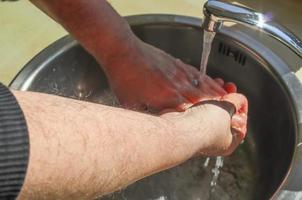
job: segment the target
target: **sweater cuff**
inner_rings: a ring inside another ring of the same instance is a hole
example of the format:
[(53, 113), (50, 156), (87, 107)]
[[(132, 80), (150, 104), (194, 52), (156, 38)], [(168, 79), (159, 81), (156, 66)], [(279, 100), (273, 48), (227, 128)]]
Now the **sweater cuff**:
[(25, 118), (21, 109), (16, 99), (12, 93), (4, 85), (0, 83), (0, 199), (15, 199), (18, 195), (22, 187), (25, 177), (28, 163), (29, 155), (29, 143), (28, 132), (26, 123)]

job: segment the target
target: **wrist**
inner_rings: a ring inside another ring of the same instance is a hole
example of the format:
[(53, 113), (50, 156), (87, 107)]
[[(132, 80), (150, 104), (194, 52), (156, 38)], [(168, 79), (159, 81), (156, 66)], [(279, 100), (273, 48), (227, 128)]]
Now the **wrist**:
[(212, 155), (214, 151), (223, 146), (229, 141), (230, 123), (230, 116), (228, 112), (222, 108), (218, 106), (211, 104), (205, 104), (199, 106), (193, 107), (189, 109), (182, 113), (170, 113), (163, 116), (174, 123), (174, 126), (180, 136), (184, 138), (183, 142), (184, 141), (193, 154)]
[[(192, 109), (189, 109), (184, 112), (173, 112), (165, 114), (161, 116), (163, 118), (171, 124), (170, 126), (173, 132), (175, 133), (175, 137), (178, 141), (178, 143), (181, 143), (187, 154), (191, 157), (198, 153), (199, 152), (203, 142), (202, 135), (206, 134), (207, 130), (204, 130), (206, 126), (206, 120), (204, 120), (203, 111), (199, 112), (199, 113), (198, 117), (192, 115)], [(203, 105), (198, 109), (202, 110), (205, 109)], [(196, 122), (197, 117), (199, 122)]]
[(113, 70), (117, 70), (116, 69), (120, 64), (125, 62), (125, 59), (134, 59), (133, 55), (137, 55), (137, 47), (138, 47), (140, 42), (141, 42), (134, 34), (131, 30), (128, 24), (126, 24), (125, 27), (121, 28), (120, 33), (116, 34), (106, 40), (106, 45), (102, 44), (97, 44), (97, 48), (95, 53), (95, 57), (105, 71), (105, 72)]

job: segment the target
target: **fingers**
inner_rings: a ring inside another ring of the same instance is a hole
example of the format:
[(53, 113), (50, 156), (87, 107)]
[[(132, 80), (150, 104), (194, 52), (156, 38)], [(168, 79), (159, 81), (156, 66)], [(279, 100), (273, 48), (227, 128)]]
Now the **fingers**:
[(217, 83), (218, 82), (206, 75), (203, 79), (201, 85), (206, 84), (214, 91), (221, 96), (226, 95), (227, 93), (221, 86), (221, 85)]
[(230, 93), (222, 98), (222, 101), (226, 101), (233, 104), (234, 105), (236, 109), (236, 113), (232, 116), (231, 121), (231, 126), (233, 135), (233, 139), (234, 141), (231, 146), (230, 149), (236, 148), (245, 137), (247, 132), (247, 118), (248, 106), (248, 102), (245, 96), (241, 94), (235, 93)]
[(244, 102), (239, 109), (239, 112), (238, 109), (236, 114), (232, 116), (231, 121), (231, 127), (236, 130), (239, 134), (239, 136), (242, 140), (245, 136), (247, 131), (247, 109), (245, 107)]
[(236, 93), (237, 92), (237, 88), (235, 84), (231, 82), (227, 82), (229, 83), (226, 83), (223, 87), (227, 93)]
[[(225, 108), (222, 106), (224, 102), (230, 103), (225, 106), (228, 111), (232, 110), (232, 107), (235, 112), (231, 111), (231, 121), (232, 139), (229, 147), (225, 151), (225, 155), (231, 154), (240, 144), (246, 135), (247, 129), (247, 121), (248, 103), (246, 97), (241, 94), (237, 94), (237, 88), (235, 84), (231, 82), (225, 83), (223, 79), (219, 78), (213, 79), (206, 75), (202, 79), (199, 77), (198, 81), (199, 79), (198, 94), (194, 88), (194, 84), (191, 84), (192, 80), (196, 79), (196, 70), (198, 77), (199, 73), (196, 69), (191, 71), (187, 71), (188, 83), (186, 89), (182, 89), (181, 93), (184, 97), (186, 99), (195, 104), (199, 102), (203, 102), (207, 100), (219, 100), (218, 105)], [(198, 96), (198, 98), (195, 97)]]
[(190, 89), (192, 88), (186, 88), (181, 91), (181, 94), (188, 100), (192, 103), (195, 104), (203, 101), (215, 99), (220, 99), (220, 95), (218, 94), (214, 91), (207, 85), (205, 85), (200, 88), (196, 88)]
[[(177, 65), (180, 71), (185, 73), (187, 77), (187, 87), (186, 88), (181, 90), (184, 97), (193, 103), (197, 103), (205, 99), (207, 100), (212, 99), (218, 98), (219, 96), (223, 96), (227, 94), (226, 90), (223, 88), (224, 82), (220, 77), (215, 80), (206, 75), (202, 77), (200, 77), (200, 73), (196, 68), (191, 66), (184, 63), (180, 60), (176, 60)], [(198, 87), (199, 91), (193, 88), (196, 87), (192, 82), (196, 80), (200, 81), (199, 82)], [(233, 89), (236, 88), (234, 84), (230, 86), (229, 86), (232, 90), (230, 91), (237, 91)]]
[(228, 93), (236, 93), (237, 91), (237, 86), (233, 83), (232, 82), (224, 83), (224, 80), (220, 78), (216, 78), (213, 80), (215, 80), (217, 84), (224, 88), (224, 90)]
[[(193, 83), (190, 83), (186, 81), (186, 82), (182, 84), (182, 85), (177, 88), (179, 92), (180, 92), (183, 97), (189, 101), (194, 104), (198, 102), (204, 97), (204, 93), (200, 91), (199, 86), (193, 86)], [(214, 95), (216, 94), (212, 92), (208, 92), (210, 93), (209, 94)], [(200, 84), (199, 82), (198, 84)]]
[[(219, 78), (215, 79), (215, 80), (207, 76), (206, 76), (202, 79), (203, 80), (199, 79), (199, 84), (198, 88), (194, 87), (192, 83), (186, 82), (181, 85), (178, 89), (185, 98), (189, 101), (194, 104), (207, 100), (220, 100), (222, 96), (224, 96), (228, 94), (229, 93), (235, 93), (237, 92), (237, 88), (235, 84), (230, 82), (225, 84), (223, 80), (224, 79)], [(224, 86), (227, 90), (223, 89)]]
[(227, 94), (227, 93), (221, 86), (221, 82), (223, 85), (224, 81), (222, 79), (218, 80), (218, 82), (207, 76), (203, 77), (201, 80), (199, 76), (198, 79), (199, 83), (197, 87), (192, 84), (193, 83), (187, 82), (187, 84), (182, 84), (182, 89), (180, 90), (183, 96), (194, 104), (206, 100), (217, 100), (221, 98), (221, 96), (223, 96)]
[(243, 113), (247, 114), (248, 110), (248, 102), (245, 96), (241, 94), (237, 93), (231, 93), (222, 97), (221, 101), (227, 101), (231, 103), (235, 106), (237, 112), (242, 113)]
[[(214, 97), (221, 96), (227, 94), (225, 90), (214, 80), (206, 75), (202, 78), (200, 77), (200, 73), (196, 68), (186, 64), (178, 60), (177, 64), (178, 64), (179, 69), (186, 74), (187, 79), (188, 87), (183, 90), (182, 94), (189, 100), (193, 103), (196, 103), (201, 101), (205, 95), (206, 93), (206, 96)], [(194, 85), (192, 81), (198, 81), (198, 85)]]
[(232, 129), (232, 140), (230, 145), (224, 153), (224, 154), (222, 155), (227, 156), (233, 153), (236, 149), (242, 142), (243, 138), (239, 137), (240, 133), (239, 134), (236, 130)]
[[(193, 104), (197, 103), (203, 100), (217, 98), (219, 98), (223, 92), (220, 92), (220, 94), (216, 91), (206, 82), (203, 83), (199, 82), (199, 76), (193, 79), (184, 78), (183, 76), (179, 75), (179, 77), (177, 77), (172, 78), (175, 80), (177, 79), (178, 80), (174, 82), (174, 85), (178, 93), (180, 93), (185, 99)], [(197, 85), (196, 83), (195, 81), (197, 81)]]
[(239, 114), (237, 114), (233, 116), (231, 120), (231, 126), (234, 131), (236, 131), (237, 135), (238, 138), (242, 140), (243, 139), (245, 138), (247, 130), (247, 116), (245, 115)]
[(222, 87), (224, 86), (224, 80), (220, 78), (215, 78), (214, 81), (215, 79), (216, 83)]
[[(157, 111), (160, 113), (164, 113), (170, 111), (176, 111), (181, 112), (186, 110), (193, 105), (191, 102), (184, 97), (176, 90), (168, 90), (165, 93), (161, 92), (157, 95), (148, 96), (147, 99), (143, 100), (143, 102), (145, 102), (149, 108), (150, 109)], [(169, 99), (169, 101), (165, 100)]]
[(241, 140), (242, 140), (245, 138), (247, 131), (247, 118), (248, 106), (248, 102), (245, 96), (241, 94), (235, 93), (230, 93), (222, 98), (222, 101), (226, 101), (233, 104), (235, 106), (236, 110), (235, 114), (232, 116), (231, 121), (231, 127), (233, 132), (236, 133), (236, 139)]
[(179, 60), (178, 63), (177, 62), (179, 68), (185, 73), (186, 73), (189, 79), (196, 78), (198, 79), (199, 75), (200, 77), (200, 72), (194, 67), (185, 63), (183, 63), (183, 62)]
[[(199, 83), (198, 90), (199, 98), (192, 102), (193, 104), (198, 103), (202, 101), (209, 100), (220, 100), (222, 95), (223, 96), (227, 94), (227, 92), (220, 86), (224, 84), (224, 81), (221, 79), (220, 78), (215, 80), (205, 75), (204, 77), (199, 79), (200, 82)], [(188, 96), (187, 94), (186, 96)]]
[(232, 119), (231, 124), (232, 128), (235, 128), (236, 130), (245, 131), (245, 130), (241, 128), (246, 126), (247, 118), (247, 116), (243, 114), (237, 114), (233, 116)]

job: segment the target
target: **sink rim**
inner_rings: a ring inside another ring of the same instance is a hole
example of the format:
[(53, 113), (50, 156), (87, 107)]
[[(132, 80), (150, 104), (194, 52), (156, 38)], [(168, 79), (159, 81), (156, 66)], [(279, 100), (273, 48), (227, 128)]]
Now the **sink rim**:
[[(293, 171), (298, 170), (293, 168), (294, 165), (299, 165), (296, 163), (302, 163), (302, 158), (297, 158), (298, 150), (302, 152), (302, 147), (297, 147), (302, 141), (301, 126), (302, 128), (302, 85), (294, 73), (282, 59), (278, 57), (269, 49), (252, 38), (249, 38), (246, 34), (239, 32), (235, 32), (230, 28), (224, 27), (220, 33), (226, 35), (241, 44), (247, 51), (251, 52), (261, 60), (265, 66), (266, 66), (272, 71), (271, 73), (282, 86), (291, 103), (293, 118), (295, 121), (295, 146), (293, 152), (291, 163), (288, 170), (274, 196), (283, 188), (292, 184), (296, 185), (294, 180), (298, 178), (290, 175)], [(78, 44), (73, 38), (67, 35), (52, 44), (43, 50), (24, 66), (27, 66), (22, 69), (12, 81), (9, 86), (14, 89), (26, 90), (36, 74), (44, 67), (51, 58), (55, 57), (62, 52)], [(151, 24), (161, 24), (189, 25), (196, 28), (201, 29), (201, 19), (193, 17), (164, 14), (148, 14), (146, 15), (135, 15), (126, 17), (127, 21), (133, 26)], [(260, 49), (266, 49), (265, 53), (260, 55), (256, 52), (260, 52)], [(294, 179), (293, 183), (290, 183), (289, 179)], [(36, 68), (37, 65), (41, 67)]]

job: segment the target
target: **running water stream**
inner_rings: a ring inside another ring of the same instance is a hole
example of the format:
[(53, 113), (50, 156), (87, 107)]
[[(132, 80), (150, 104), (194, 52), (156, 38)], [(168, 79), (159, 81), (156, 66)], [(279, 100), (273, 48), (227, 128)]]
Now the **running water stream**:
[[(200, 79), (202, 79), (205, 75), (207, 71), (207, 69), (208, 61), (211, 50), (213, 40), (216, 34), (215, 32), (212, 32), (204, 30), (203, 39), (203, 46), (201, 58), (200, 69)], [(215, 192), (215, 187), (217, 184), (220, 172), (220, 168), (223, 167), (223, 157), (219, 156), (215, 158), (217, 159), (216, 160), (214, 168), (211, 170), (213, 174), (211, 182), (209, 183), (210, 185), (210, 189), (209, 194), (210, 192), (210, 199), (212, 193)], [(208, 167), (210, 160), (209, 156), (205, 161), (204, 166), (206, 168)]]
[(201, 59), (200, 68), (200, 77), (203, 78), (203, 77), (206, 73), (207, 69), (208, 60), (211, 50), (212, 43), (214, 38), (216, 34), (215, 32), (211, 32), (204, 30), (203, 41), (203, 46)]

